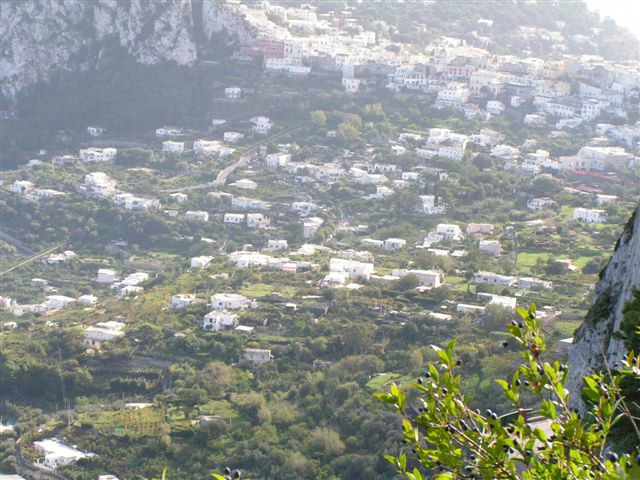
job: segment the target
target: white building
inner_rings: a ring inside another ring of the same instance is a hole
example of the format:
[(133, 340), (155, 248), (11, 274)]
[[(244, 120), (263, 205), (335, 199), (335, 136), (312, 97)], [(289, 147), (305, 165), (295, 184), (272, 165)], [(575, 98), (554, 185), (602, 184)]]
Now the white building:
[(232, 207), (238, 209), (245, 210), (249, 209), (266, 210), (270, 208), (270, 204), (262, 200), (240, 196), (238, 197), (232, 197)]
[(49, 470), (55, 471), (60, 467), (73, 463), (81, 459), (93, 456), (95, 454), (83, 452), (69, 445), (54, 437), (54, 438), (36, 441), (33, 443), (34, 449), (45, 459), (41, 462), (35, 464), (40, 465)]
[(101, 127), (93, 126), (88, 126), (87, 129), (87, 133), (92, 136), (94, 136), (94, 137), (103, 135), (105, 129)]
[(98, 300), (97, 296), (87, 294), (79, 297), (78, 296), (78, 301), (82, 304), (88, 306), (92, 306), (97, 304)]
[(517, 282), (517, 278), (513, 276), (501, 275), (496, 273), (490, 272), (481, 271), (476, 273), (475, 274), (475, 280), (474, 280), (476, 284), (486, 284), (504, 286), (508, 287), (513, 285)]
[(222, 145), (219, 141), (213, 140), (204, 140), (200, 139), (195, 141), (194, 142), (193, 147), (194, 153), (198, 156), (214, 156), (225, 157), (234, 153), (236, 149)]
[(262, 228), (260, 229), (267, 228), (270, 224), (270, 218), (266, 217), (261, 213), (246, 213), (246, 219), (247, 227), (252, 228)]
[(553, 207), (557, 203), (550, 198), (546, 197), (542, 197), (540, 198), (532, 198), (527, 201), (527, 208), (532, 211), (538, 211), (544, 209)]
[(101, 322), (89, 327), (85, 328), (83, 344), (95, 349), (100, 349), (103, 343), (116, 339), (125, 335), (124, 329), (126, 325), (122, 322), (114, 321), (109, 321), (105, 322)]
[(479, 250), (483, 253), (487, 255), (493, 256), (497, 256), (501, 255), (502, 251), (501, 245), (499, 241), (495, 240), (481, 240), (479, 243)]
[(320, 207), (316, 204), (312, 202), (307, 202), (302, 201), (298, 202), (292, 202), (292, 210), (296, 212), (302, 216), (307, 216), (315, 211), (319, 210)]
[(403, 269), (392, 269), (392, 275), (401, 278), (407, 275), (415, 275), (419, 280), (421, 285), (425, 287), (436, 288), (441, 285), (442, 277), (442, 272), (435, 270), (429, 270), (413, 269), (409, 270)]
[(155, 133), (157, 138), (158, 137), (179, 136), (183, 136), (183, 131), (181, 128), (173, 127), (161, 127), (156, 129)]
[(460, 161), (463, 159), (466, 149), (466, 142), (462, 144), (448, 145), (443, 145), (439, 146), (438, 151), (438, 156), (452, 160), (456, 161)]
[(421, 204), (421, 208), (422, 212), (428, 215), (439, 215), (445, 213), (446, 209), (445, 205), (436, 205), (436, 199), (434, 195), (420, 195)]
[(383, 241), (383, 251), (393, 252), (401, 250), (406, 244), (406, 240), (399, 238), (389, 238)]
[(230, 213), (226, 213), (223, 218), (223, 222), (226, 224), (240, 224), (244, 222), (245, 220), (245, 214)]
[(259, 253), (251, 251), (237, 251), (229, 254), (229, 259), (236, 263), (236, 268), (243, 268), (260, 267), (267, 266), (272, 259), (272, 257)]
[(240, 189), (249, 190), (255, 190), (257, 187), (257, 183), (249, 179), (244, 178), (246, 179), (240, 179), (235, 182), (230, 184), (230, 186), (233, 186)]
[(615, 203), (618, 199), (619, 198), (615, 195), (600, 194), (596, 194), (596, 205), (601, 206), (610, 203)]
[(92, 172), (84, 176), (84, 184), (80, 185), (79, 189), (81, 193), (83, 193), (94, 196), (107, 197), (114, 195), (116, 191), (115, 189), (116, 183), (113, 179), (103, 172)]
[(444, 239), (457, 241), (463, 239), (464, 235), (462, 231), (458, 225), (452, 224), (438, 224), (436, 229), (436, 233), (443, 236)]
[(99, 283), (105, 283), (109, 284), (113, 283), (116, 279), (117, 275), (116, 271), (109, 269), (99, 269), (96, 280)]
[(329, 265), (329, 272), (342, 272), (346, 273), (349, 279), (369, 279), (374, 270), (374, 264), (372, 263), (362, 262), (339, 258), (331, 258)]
[(272, 168), (277, 167), (282, 167), (288, 164), (291, 159), (291, 154), (283, 152), (278, 152), (276, 153), (268, 154), (265, 159), (265, 165)]
[(307, 217), (303, 222), (303, 237), (306, 239), (313, 237), (319, 229), (324, 223), (324, 219), (317, 217)]
[(87, 163), (92, 162), (105, 162), (114, 160), (117, 154), (117, 148), (101, 148), (91, 147), (89, 148), (79, 150), (79, 156), (82, 161)]
[(223, 330), (235, 328), (239, 323), (238, 316), (235, 314), (228, 313), (224, 311), (212, 311), (205, 315), (203, 319), (203, 329), (206, 331), (212, 331), (217, 332)]
[(575, 220), (587, 223), (605, 223), (607, 215), (605, 210), (597, 209), (579, 208), (575, 208), (573, 212), (573, 220)]
[(343, 78), (342, 80), (342, 84), (345, 90), (345, 92), (350, 93), (358, 93), (360, 89), (361, 80), (356, 78)]
[(241, 98), (242, 94), (242, 89), (239, 87), (228, 87), (226, 88), (225, 89), (225, 98), (230, 99), (237, 99)]
[(491, 100), (487, 102), (486, 109), (487, 112), (493, 115), (501, 115), (505, 110), (505, 106), (502, 102), (494, 100)]
[(252, 303), (250, 299), (242, 295), (233, 293), (219, 293), (221, 294), (216, 294), (211, 297), (211, 306), (215, 311), (234, 310), (249, 308)]
[(242, 133), (233, 131), (228, 131), (223, 133), (223, 141), (226, 143), (236, 143), (241, 140), (245, 136)]
[(169, 198), (179, 204), (181, 204), (187, 201), (188, 197), (186, 194), (182, 193), (173, 193), (169, 195)]
[(195, 257), (191, 258), (190, 267), (193, 269), (199, 269), (207, 267), (211, 262), (214, 258), (211, 256), (197, 256), (199, 257)]
[(124, 206), (125, 209), (130, 210), (141, 210), (146, 211), (159, 209), (161, 205), (158, 199), (151, 199), (134, 196), (133, 194), (127, 193), (122, 193), (120, 194), (116, 194), (113, 198), (114, 204), (117, 206)]
[(52, 295), (46, 297), (45, 306), (47, 311), (60, 309), (71, 303), (76, 302), (76, 299), (71, 297), (60, 295)]
[(209, 219), (209, 213), (205, 211), (187, 211), (184, 218), (189, 221), (203, 222), (207, 222)]
[(251, 123), (253, 123), (253, 129), (256, 133), (265, 135), (269, 133), (273, 125), (268, 117), (262, 116), (258, 116), (250, 119)]
[(242, 356), (242, 360), (249, 362), (256, 366), (266, 363), (272, 360), (271, 350), (265, 349), (249, 348), (245, 348)]
[(25, 180), (16, 180), (11, 187), (11, 192), (16, 193), (22, 195), (29, 193), (34, 190), (35, 186), (32, 182)]
[(196, 298), (194, 294), (177, 294), (172, 297), (171, 304), (172, 309), (184, 309), (195, 302)]
[(184, 142), (175, 141), (169, 140), (165, 140), (167, 141), (162, 142), (162, 146), (163, 152), (176, 153), (183, 153), (184, 151)]
[(266, 250), (271, 251), (277, 251), (284, 250), (288, 249), (288, 244), (287, 240), (281, 239), (277, 240), (273, 240), (269, 239), (266, 248)]
[(534, 290), (551, 289), (553, 285), (552, 282), (537, 278), (529, 277), (519, 277), (517, 285), (518, 289), (529, 290)]

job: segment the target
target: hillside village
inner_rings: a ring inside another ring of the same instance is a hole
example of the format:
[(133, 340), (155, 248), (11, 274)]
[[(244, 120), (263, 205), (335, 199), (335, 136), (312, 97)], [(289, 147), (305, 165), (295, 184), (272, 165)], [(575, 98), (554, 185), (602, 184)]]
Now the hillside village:
[[(1, 338), (10, 356), (34, 356), (26, 365), (41, 376), (42, 399), (21, 412), (14, 400), (35, 393), (33, 385), (21, 383), (17, 364), (7, 367), (11, 417), (25, 418), (18, 447), (22, 464), (78, 479), (83, 464), (101, 480), (123, 478), (123, 471), (160, 472), (151, 462), (168, 452), (177, 458), (200, 441), (213, 451), (189, 467), (176, 461), (185, 476), (223, 465), (231, 437), (242, 447), (232, 447), (239, 468), (271, 476), (258, 450), (273, 446), (287, 428), (312, 429), (313, 440), (295, 440), (296, 460), (279, 459), (277, 468), (292, 468), (293, 478), (325, 478), (319, 463), (337, 434), (335, 456), (363, 451), (366, 434), (381, 448), (392, 443), (368, 416), (361, 424), (351, 415), (388, 381), (407, 382), (430, 356), (427, 346), (458, 335), (483, 406), (494, 405), (489, 375), (503, 369), (499, 355), (516, 356), (500, 347), (503, 327), (517, 308), (536, 303), (556, 358), (565, 358), (573, 334), (592, 302), (592, 288), (640, 195), (640, 63), (577, 53), (576, 44), (590, 43), (558, 20), (555, 30), (520, 26), (521, 37), (554, 44), (547, 57), (496, 53), (490, 18), (478, 19), (476, 29), (460, 38), (441, 36), (422, 46), (391, 40), (394, 29), (381, 20), (374, 26), (354, 8), (325, 12), (313, 5), (289, 6), (229, 1), (227, 5), (251, 32), (227, 60), (237, 68), (216, 84), (206, 120), (196, 125), (160, 125), (124, 135), (95, 122), (67, 135), (74, 140), (44, 146), (18, 169), (1, 171), (0, 200), (3, 216), (0, 300)], [(138, 438), (151, 453), (148, 462), (118, 456), (117, 438)], [(368, 458), (370, 477), (344, 475), (336, 478), (371, 478), (391, 471)], [(47, 413), (48, 402), (63, 404), (64, 414)], [(300, 393), (304, 389), (323, 406), (314, 408)], [(27, 347), (30, 340), (48, 344), (40, 349)]]

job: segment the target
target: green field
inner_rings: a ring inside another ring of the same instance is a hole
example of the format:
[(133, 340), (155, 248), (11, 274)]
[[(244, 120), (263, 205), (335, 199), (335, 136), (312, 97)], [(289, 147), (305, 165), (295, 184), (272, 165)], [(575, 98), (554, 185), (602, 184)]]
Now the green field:
[(144, 436), (156, 436), (161, 434), (161, 426), (164, 420), (162, 410), (155, 408), (142, 408), (138, 409), (130, 409), (115, 411), (109, 411), (101, 412), (96, 419), (89, 414), (85, 414), (80, 417), (80, 422), (92, 425), (98, 431), (106, 435), (139, 437)]

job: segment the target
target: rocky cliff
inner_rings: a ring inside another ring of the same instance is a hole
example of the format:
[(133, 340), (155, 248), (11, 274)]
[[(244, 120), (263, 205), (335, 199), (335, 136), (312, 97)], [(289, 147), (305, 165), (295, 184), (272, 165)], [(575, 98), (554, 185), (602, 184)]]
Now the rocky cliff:
[(573, 406), (580, 407), (580, 392), (583, 377), (593, 371), (603, 368), (605, 364), (612, 365), (622, 359), (626, 352), (623, 340), (613, 333), (619, 331), (623, 319), (622, 310), (626, 302), (631, 299), (633, 288), (640, 288), (640, 207), (639, 205), (626, 225), (607, 266), (601, 273), (595, 289), (596, 294), (594, 303), (583, 323), (577, 331), (569, 357), (571, 368), (568, 383)]
[(170, 61), (185, 65), (194, 64), (198, 59), (198, 51), (209, 43), (215, 33), (226, 30), (241, 44), (247, 45), (254, 41), (255, 33), (245, 17), (243, 7), (218, 0), (125, 0), (26, 0), (22, 1), (3, 2), (0, 20), (0, 37), (3, 41), (0, 59), (0, 79), (2, 94), (10, 98), (26, 86), (47, 78), (53, 71), (95, 68), (104, 54), (115, 47), (123, 49), (139, 61), (148, 64)]

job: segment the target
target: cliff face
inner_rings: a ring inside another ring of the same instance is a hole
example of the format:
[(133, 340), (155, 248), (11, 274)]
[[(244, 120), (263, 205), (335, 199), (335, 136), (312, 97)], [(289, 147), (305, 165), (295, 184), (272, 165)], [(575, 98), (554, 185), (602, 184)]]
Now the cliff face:
[(627, 354), (623, 341), (613, 333), (619, 331), (623, 319), (622, 310), (626, 302), (631, 299), (634, 288), (640, 288), (640, 205), (627, 224), (617, 244), (614, 252), (599, 281), (596, 285), (596, 295), (594, 304), (582, 325), (577, 330), (573, 346), (569, 353), (570, 373), (568, 384), (573, 406), (581, 407), (580, 394), (583, 376), (604, 367), (605, 362), (610, 365), (620, 361)]
[(171, 61), (184, 65), (191, 65), (197, 61), (199, 48), (211, 41), (213, 34), (225, 29), (242, 44), (247, 45), (254, 41), (254, 32), (246, 20), (241, 7), (218, 0), (132, 0), (128, 1), (110, 0), (85, 1), (81, 0), (29, 0), (21, 1), (3, 2), (0, 24), (0, 36), (3, 45), (0, 60), (0, 78), (2, 93), (10, 98), (26, 86), (47, 78), (53, 71), (95, 68), (108, 47), (120, 46), (140, 62), (147, 64)]

